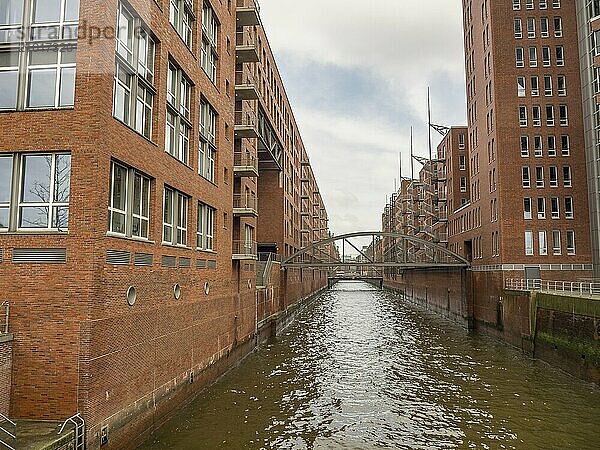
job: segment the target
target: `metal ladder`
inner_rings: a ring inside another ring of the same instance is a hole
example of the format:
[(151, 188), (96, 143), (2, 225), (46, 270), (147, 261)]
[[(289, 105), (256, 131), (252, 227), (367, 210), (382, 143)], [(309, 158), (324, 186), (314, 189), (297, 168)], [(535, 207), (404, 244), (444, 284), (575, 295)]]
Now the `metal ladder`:
[[(16, 446), (17, 436), (16, 438), (17, 430), (17, 424), (4, 415), (0, 413), (0, 447), (5, 448), (9, 450), (15, 450)], [(10, 431), (3, 426), (5, 426), (5, 422), (8, 423), (7, 428), (13, 429)], [(12, 441), (12, 446), (8, 443), (3, 440)]]
[(59, 435), (62, 434), (66, 426), (70, 423), (75, 426), (75, 450), (85, 450), (85, 421), (79, 412), (65, 420), (58, 432)]

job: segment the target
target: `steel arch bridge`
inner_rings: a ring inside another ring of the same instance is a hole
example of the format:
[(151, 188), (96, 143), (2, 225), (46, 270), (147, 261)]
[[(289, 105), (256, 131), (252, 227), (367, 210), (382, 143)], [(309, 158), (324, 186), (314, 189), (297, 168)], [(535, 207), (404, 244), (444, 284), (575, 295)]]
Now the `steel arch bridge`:
[[(400, 270), (422, 268), (466, 268), (471, 265), (466, 259), (442, 246), (413, 236), (390, 232), (357, 232), (329, 238), (310, 244), (282, 262), (282, 269), (300, 268), (329, 270), (340, 268), (366, 268), (370, 269), (393, 268)], [(348, 257), (346, 251), (359, 255), (355, 257)]]

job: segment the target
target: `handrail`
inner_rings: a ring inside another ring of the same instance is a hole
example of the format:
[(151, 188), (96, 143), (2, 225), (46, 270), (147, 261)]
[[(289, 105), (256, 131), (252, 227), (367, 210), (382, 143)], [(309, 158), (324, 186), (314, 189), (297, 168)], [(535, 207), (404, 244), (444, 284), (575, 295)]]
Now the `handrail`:
[(8, 422), (12, 428), (12, 433), (8, 430), (1, 426), (0, 427), (0, 431), (9, 436), (13, 443), (14, 447), (10, 445), (6, 442), (0, 438), (0, 445), (4, 446), (10, 450), (16, 450), (17, 430), (17, 424), (5, 415), (0, 412), (0, 422)]
[(535, 279), (511, 279), (505, 279), (505, 288), (507, 289), (525, 291), (546, 291), (565, 292), (595, 295), (600, 295), (600, 283), (596, 282), (576, 281), (559, 281)]
[(80, 413), (76, 413), (76, 414), (68, 418), (64, 421), (57, 434), (60, 435), (64, 432), (65, 427), (71, 422), (75, 427), (75, 450), (85, 450), (85, 420)]
[(3, 332), (1, 328), (0, 329), (0, 334), (8, 334), (9, 330), (9, 321), (10, 307), (10, 303), (7, 301), (0, 303), (0, 308), (5, 307), (5, 317), (4, 328)]

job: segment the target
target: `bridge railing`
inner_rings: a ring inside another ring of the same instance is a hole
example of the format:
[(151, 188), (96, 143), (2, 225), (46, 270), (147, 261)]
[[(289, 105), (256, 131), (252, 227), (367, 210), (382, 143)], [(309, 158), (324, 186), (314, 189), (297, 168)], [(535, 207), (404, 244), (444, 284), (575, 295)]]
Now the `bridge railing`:
[(550, 291), (592, 295), (600, 295), (600, 282), (576, 281), (556, 281), (536, 279), (505, 279), (505, 289), (525, 291)]

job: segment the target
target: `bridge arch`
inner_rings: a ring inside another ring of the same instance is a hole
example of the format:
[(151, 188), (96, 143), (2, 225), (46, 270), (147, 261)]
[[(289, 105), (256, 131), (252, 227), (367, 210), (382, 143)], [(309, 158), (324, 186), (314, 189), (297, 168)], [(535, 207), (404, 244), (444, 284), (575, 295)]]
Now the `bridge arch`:
[[(332, 237), (310, 244), (283, 261), (282, 268), (287, 269), (292, 268), (333, 269), (341, 267), (393, 268), (402, 269), (429, 268), (465, 268), (470, 266), (469, 262), (461, 256), (436, 243), (424, 240), (413, 236), (390, 232), (367, 232), (351, 233)], [(348, 258), (346, 254), (346, 248), (352, 253), (359, 255), (355, 258)]]

